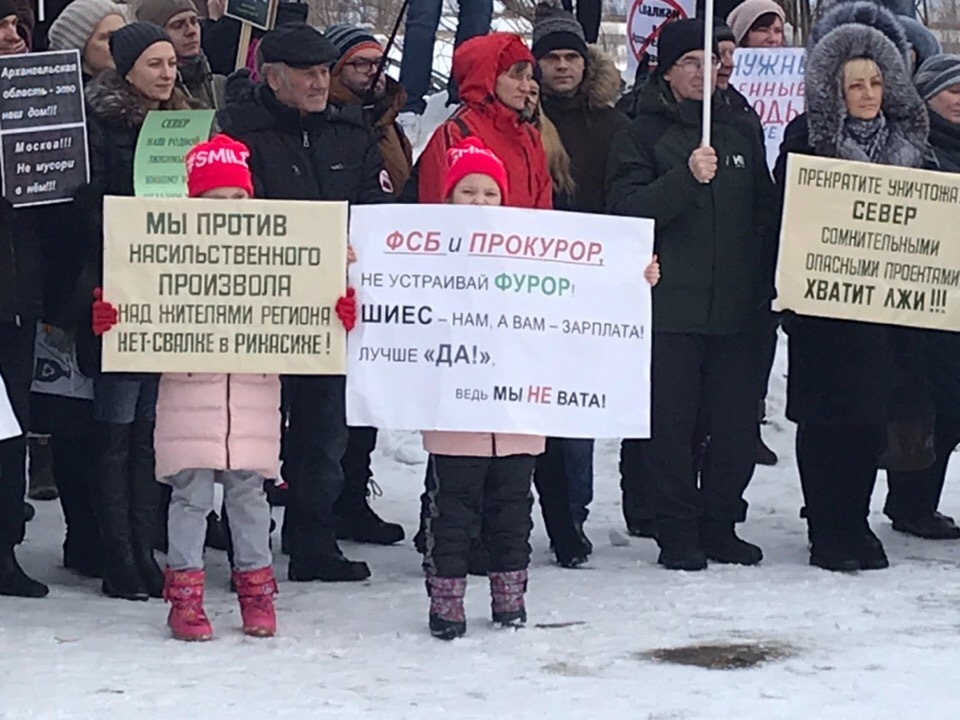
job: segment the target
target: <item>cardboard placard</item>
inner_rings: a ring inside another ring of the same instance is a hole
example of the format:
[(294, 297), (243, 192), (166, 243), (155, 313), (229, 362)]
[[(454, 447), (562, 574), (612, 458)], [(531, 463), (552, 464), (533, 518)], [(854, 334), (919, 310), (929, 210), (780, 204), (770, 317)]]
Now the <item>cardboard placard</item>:
[(345, 332), (334, 311), (337, 300), (345, 293), (347, 203), (336, 202), (105, 197), (104, 202), (104, 298), (117, 307), (120, 321), (103, 339), (103, 371), (108, 372), (210, 372), (300, 374), (343, 374), (345, 366)]
[(790, 154), (788, 161), (785, 203), (778, 264), (776, 309), (809, 315), (924, 328), (960, 331), (960, 244), (956, 240), (956, 220), (960, 204), (960, 175)]

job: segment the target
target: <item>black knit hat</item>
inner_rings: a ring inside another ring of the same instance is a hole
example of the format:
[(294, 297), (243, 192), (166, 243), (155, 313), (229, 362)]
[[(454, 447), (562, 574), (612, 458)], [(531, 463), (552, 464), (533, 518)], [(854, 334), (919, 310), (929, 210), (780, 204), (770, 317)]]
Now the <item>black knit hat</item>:
[(554, 50), (574, 50), (586, 59), (587, 55), (587, 45), (582, 27), (573, 14), (568, 11), (545, 2), (537, 4), (533, 25), (532, 38), (533, 42), (532, 51), (534, 57), (538, 60)]
[(339, 54), (333, 44), (317, 29), (305, 23), (292, 23), (276, 27), (264, 36), (258, 48), (264, 63), (282, 63), (295, 68), (306, 68), (326, 64), (331, 64), (337, 61)]
[[(666, 23), (661, 30), (657, 44), (658, 51), (656, 73), (661, 76), (673, 67), (679, 59), (689, 52), (703, 49), (704, 37), (704, 28), (703, 21), (699, 19), (684, 19)], [(713, 53), (719, 55), (716, 38), (713, 42)]]
[(135, 22), (122, 27), (111, 34), (109, 40), (109, 48), (115, 63), (117, 72), (121, 77), (125, 77), (130, 71), (140, 56), (148, 47), (158, 42), (167, 42), (172, 44), (171, 40), (167, 33), (160, 27), (151, 23), (141, 22)]
[(0, 18), (5, 18), (9, 16), (17, 14), (17, 7), (14, 0), (0, 0)]

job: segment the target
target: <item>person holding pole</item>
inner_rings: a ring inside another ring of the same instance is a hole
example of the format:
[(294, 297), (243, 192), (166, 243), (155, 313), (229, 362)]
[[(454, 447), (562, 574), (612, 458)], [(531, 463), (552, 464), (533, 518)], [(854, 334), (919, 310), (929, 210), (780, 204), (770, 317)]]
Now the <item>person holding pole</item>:
[[(756, 328), (772, 296), (774, 200), (761, 138), (743, 119), (720, 102), (711, 110), (718, 60), (711, 29), (698, 19), (667, 23), (660, 36), (657, 71), (640, 95), (637, 120), (615, 137), (608, 163), (607, 209), (616, 214), (653, 218), (656, 223), (655, 249), (663, 269), (663, 281), (654, 289), (654, 333), (652, 359), (652, 437), (647, 441), (634, 440), (643, 476), (652, 479), (660, 563), (670, 569), (702, 570), (708, 561), (754, 565), (763, 559), (760, 548), (737, 537), (734, 526), (745, 519), (747, 506), (742, 496), (753, 474), (756, 433)], [(698, 474), (694, 459), (698, 425), (711, 435), (711, 451)]]

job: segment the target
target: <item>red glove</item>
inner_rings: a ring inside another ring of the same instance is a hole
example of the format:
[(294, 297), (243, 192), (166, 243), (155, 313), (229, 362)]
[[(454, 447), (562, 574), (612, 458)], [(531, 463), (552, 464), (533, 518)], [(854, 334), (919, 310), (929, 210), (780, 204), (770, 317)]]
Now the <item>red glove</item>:
[(102, 288), (96, 288), (93, 292), (94, 300), (92, 306), (92, 327), (93, 333), (97, 336), (101, 336), (116, 325), (118, 321), (118, 313), (116, 308), (108, 302), (102, 300)]
[(354, 288), (348, 287), (345, 295), (338, 300), (335, 307), (336, 313), (347, 332), (351, 331), (356, 324), (357, 314), (357, 306)]

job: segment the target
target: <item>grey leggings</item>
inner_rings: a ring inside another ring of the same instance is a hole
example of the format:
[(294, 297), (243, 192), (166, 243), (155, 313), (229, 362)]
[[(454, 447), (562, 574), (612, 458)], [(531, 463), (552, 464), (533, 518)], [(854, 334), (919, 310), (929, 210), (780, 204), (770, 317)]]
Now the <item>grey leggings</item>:
[(273, 565), (269, 541), (271, 513), (263, 485), (263, 479), (257, 472), (240, 470), (217, 471), (210, 469), (186, 469), (167, 479), (172, 488), (168, 517), (169, 544), (167, 558), (169, 567), (174, 570), (202, 569), (207, 515), (214, 510), (214, 485), (219, 481), (224, 487), (224, 504), (230, 520), (230, 528), (234, 551), (234, 565), (236, 570), (244, 571), (259, 569)]

